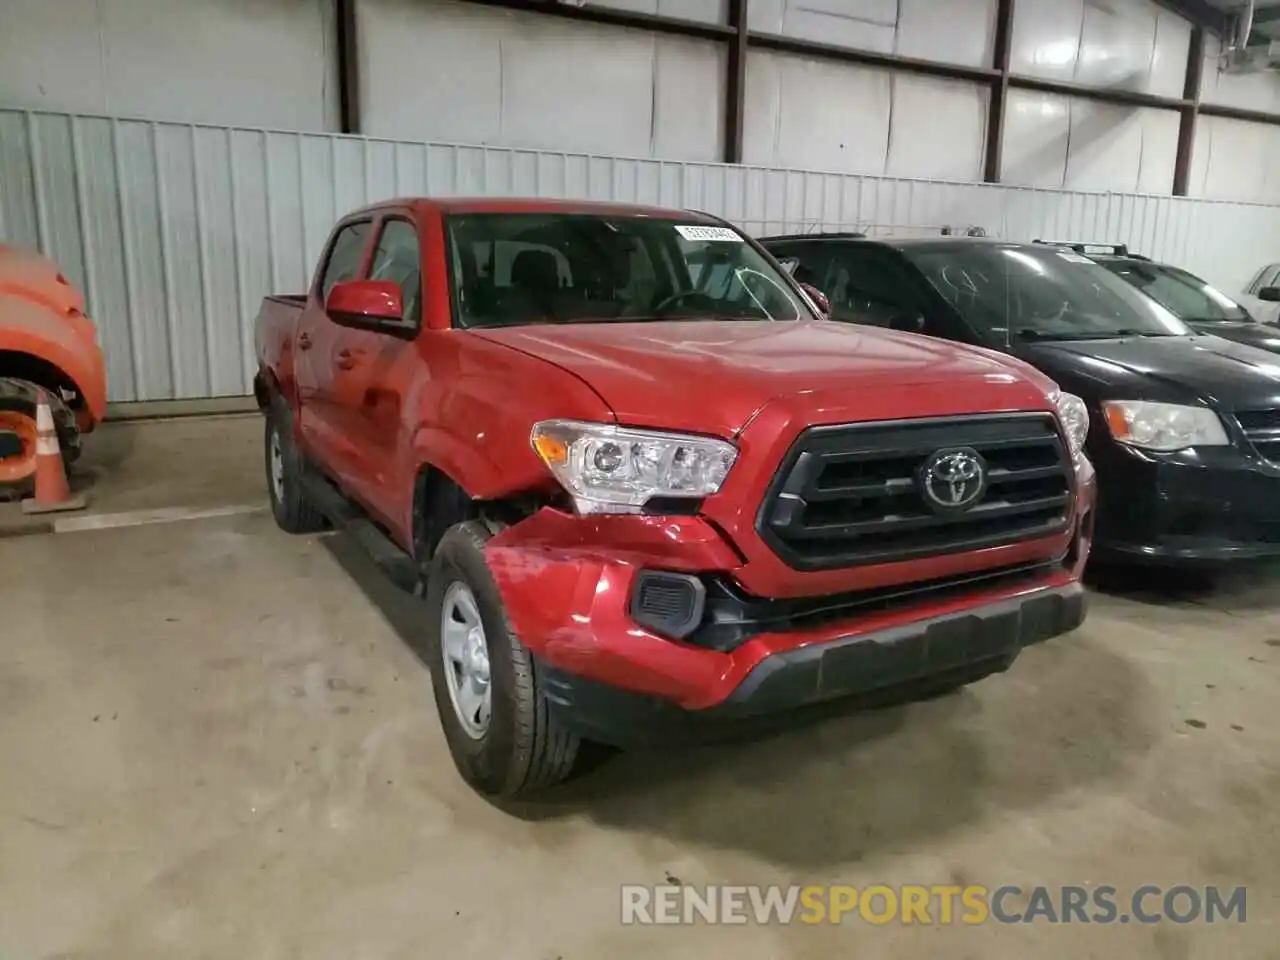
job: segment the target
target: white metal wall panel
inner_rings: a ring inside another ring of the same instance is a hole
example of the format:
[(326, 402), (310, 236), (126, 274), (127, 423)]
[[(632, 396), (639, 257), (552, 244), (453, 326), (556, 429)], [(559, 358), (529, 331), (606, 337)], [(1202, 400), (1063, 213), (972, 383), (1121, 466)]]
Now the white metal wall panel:
[(334, 0), (3, 0), (0, 4), (0, 85), (6, 104), (33, 108), (216, 123), (237, 123), (294, 129), (337, 129), (336, 59), (332, 43)]
[(107, 355), (110, 397), (115, 401), (242, 395), (249, 392), (253, 370), (252, 322), (264, 293), (303, 290), (334, 217), (360, 205), (395, 195), (526, 195), (600, 198), (702, 209), (725, 216), (755, 234), (860, 228), (877, 235), (931, 235), (944, 226), (979, 226), (1006, 239), (1092, 239), (1128, 243), (1143, 252), (1184, 265), (1228, 289), (1242, 288), (1259, 262), (1280, 258), (1280, 206), (904, 179), (776, 168), (615, 158), (569, 153), (209, 127), (0, 110), (0, 240), (42, 249), (83, 285)]
[(747, 61), (744, 159), (758, 165), (826, 169), (846, 173), (980, 180), (989, 91), (977, 85), (915, 76), (809, 58), (755, 51)]
[(712, 160), (721, 157), (724, 51), (721, 44), (449, 2), (418, 0), (361, 0), (357, 8), (362, 49), (362, 125), (372, 135), (694, 160)]
[(1015, 89), (1009, 92), (1003, 156), (1002, 181), (1009, 184), (1082, 190), (1161, 193), (1171, 191), (1180, 117), (1176, 112), (1151, 108), (1130, 108), (1035, 91)]
[(727, 12), (728, 0), (591, 0), (590, 6), (610, 8), (619, 10), (655, 14), (698, 22), (722, 24), (727, 22)]
[(1240, 108), (1280, 113), (1280, 73), (1273, 71), (1263, 71), (1227, 73), (1220, 70), (1221, 43), (1216, 37), (1208, 36), (1205, 43), (1205, 60), (1202, 81), (1202, 101)]
[(1182, 96), (1190, 34), (1190, 23), (1149, 0), (1016, 0), (1011, 62), (1014, 73), (1177, 97)]
[(1203, 116), (1198, 119), (1189, 190), (1192, 196), (1250, 200), (1259, 198), (1272, 203), (1280, 203), (1280, 127), (1225, 118)]
[(971, 66), (990, 66), (996, 7), (995, 0), (751, 0), (748, 10), (750, 30), (884, 53), (890, 53)]
[(995, 24), (996, 0), (900, 0), (900, 13), (895, 51), (901, 55), (968, 66), (987, 67), (992, 64)]
[(933, 78), (897, 74), (893, 77), (888, 159), (884, 172), (892, 176), (927, 179), (980, 181), (982, 177), (990, 93), (989, 87)]

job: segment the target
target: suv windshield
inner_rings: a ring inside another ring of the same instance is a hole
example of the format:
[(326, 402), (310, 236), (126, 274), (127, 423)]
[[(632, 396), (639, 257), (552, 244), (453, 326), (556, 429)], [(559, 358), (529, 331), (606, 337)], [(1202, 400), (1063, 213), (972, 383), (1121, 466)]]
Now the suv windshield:
[(1202, 322), (1247, 321), (1251, 319), (1248, 313), (1234, 301), (1201, 279), (1183, 270), (1161, 264), (1123, 260), (1100, 260), (1099, 264), (1143, 292), (1165, 307), (1180, 319), (1189, 322)]
[(1131, 336), (1189, 335), (1192, 331), (1166, 308), (1094, 262), (1072, 251), (976, 241), (970, 244), (933, 247), (903, 247), (903, 253), (921, 269), (934, 287), (979, 334), (1003, 346), (1015, 341), (1097, 339)]
[(779, 271), (733, 228), (682, 221), (623, 215), (487, 213), (447, 216), (452, 295), (457, 323), (464, 328), (530, 324), (695, 319), (734, 320), (794, 320), (813, 317)]

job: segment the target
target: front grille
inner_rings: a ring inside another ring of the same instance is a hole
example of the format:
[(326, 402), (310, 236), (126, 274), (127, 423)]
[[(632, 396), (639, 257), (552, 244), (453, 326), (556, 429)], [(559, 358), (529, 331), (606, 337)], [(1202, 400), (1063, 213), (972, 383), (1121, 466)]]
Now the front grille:
[(1241, 428), (1258, 453), (1264, 458), (1275, 463), (1280, 463), (1280, 409), (1263, 409), (1265, 410), (1239, 411), (1235, 415)]
[[(1046, 414), (1018, 414), (814, 427), (805, 431), (789, 451), (761, 507), (756, 527), (765, 541), (792, 569), (813, 570), (904, 560), (1010, 544), (1058, 533), (1066, 528), (1071, 512), (1072, 466), (1054, 417)], [(930, 506), (922, 490), (920, 470), (937, 452), (962, 449), (976, 452), (985, 463), (988, 486), (979, 499), (961, 511), (940, 512)]]

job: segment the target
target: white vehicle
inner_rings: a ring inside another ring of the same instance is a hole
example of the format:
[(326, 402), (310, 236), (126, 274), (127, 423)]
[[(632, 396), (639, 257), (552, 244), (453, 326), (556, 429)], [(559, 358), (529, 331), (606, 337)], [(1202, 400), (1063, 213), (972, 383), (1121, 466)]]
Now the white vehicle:
[(1239, 298), (1239, 301), (1257, 321), (1280, 322), (1280, 263), (1274, 263), (1266, 266), (1259, 271)]

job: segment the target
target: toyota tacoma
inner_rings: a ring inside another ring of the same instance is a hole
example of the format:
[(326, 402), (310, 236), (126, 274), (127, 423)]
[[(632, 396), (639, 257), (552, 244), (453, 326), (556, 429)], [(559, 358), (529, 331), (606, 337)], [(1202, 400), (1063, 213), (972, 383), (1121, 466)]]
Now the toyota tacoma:
[(1083, 403), (1028, 366), (990, 351), (826, 321), (810, 297), (757, 243), (723, 220), (697, 213), (587, 202), (414, 199), (365, 208), (338, 222), (306, 294), (267, 297), (257, 320), (257, 397), (266, 416), (265, 459), (272, 510), (286, 532), (350, 529), (397, 578), (425, 597), (427, 659), (447, 743), (463, 777), (482, 794), (512, 797), (556, 783), (574, 771), (592, 743), (622, 746), (668, 739), (837, 698), (905, 686), (947, 689), (1005, 669), (1024, 646), (1073, 630), (1085, 616), (1080, 574), (1089, 550), (1095, 481), (1082, 447), (1089, 421)]

